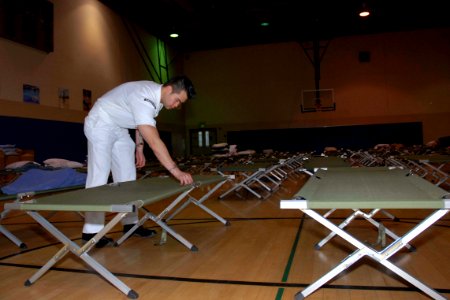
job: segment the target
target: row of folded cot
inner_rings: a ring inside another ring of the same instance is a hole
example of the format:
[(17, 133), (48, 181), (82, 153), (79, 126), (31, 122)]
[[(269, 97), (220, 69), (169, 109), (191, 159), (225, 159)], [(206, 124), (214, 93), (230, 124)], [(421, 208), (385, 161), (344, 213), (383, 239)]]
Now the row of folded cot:
[(383, 155), (383, 153), (372, 153), (368, 151), (356, 151), (354, 152), (350, 152), (348, 159), (353, 164), (370, 167), (383, 166), (404, 168), (421, 177), (428, 180), (437, 186), (446, 189), (450, 189), (450, 155), (437, 153), (423, 154), (419, 155), (413, 154), (402, 153), (395, 155)]

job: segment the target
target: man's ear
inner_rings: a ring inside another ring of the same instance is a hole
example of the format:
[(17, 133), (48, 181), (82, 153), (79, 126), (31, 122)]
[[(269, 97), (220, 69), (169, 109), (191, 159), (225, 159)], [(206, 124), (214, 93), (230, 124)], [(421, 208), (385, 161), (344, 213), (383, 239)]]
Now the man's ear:
[(168, 95), (172, 93), (173, 91), (173, 87), (171, 86), (163, 86), (162, 89), (162, 95)]

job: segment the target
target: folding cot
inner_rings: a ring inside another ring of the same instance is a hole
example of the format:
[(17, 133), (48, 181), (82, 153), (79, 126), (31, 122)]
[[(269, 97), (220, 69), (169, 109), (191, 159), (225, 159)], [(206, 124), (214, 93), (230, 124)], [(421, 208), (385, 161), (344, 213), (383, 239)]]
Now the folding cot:
[[(281, 166), (277, 164), (273, 165), (267, 163), (251, 163), (247, 164), (222, 166), (216, 169), (219, 174), (224, 175), (228, 173), (234, 173), (244, 177), (240, 182), (233, 182), (233, 186), (220, 195), (218, 199), (222, 199), (232, 192), (234, 191), (238, 191), (243, 188), (251, 193), (258, 198), (261, 199), (262, 195), (255, 190), (255, 186), (261, 187), (268, 192), (272, 192), (274, 188), (278, 187), (283, 179), (276, 171)], [(272, 186), (267, 185), (267, 181), (270, 181)]]
[[(329, 157), (312, 157), (308, 159), (305, 159), (303, 166), (302, 171), (312, 176), (319, 170), (326, 170), (330, 168), (350, 168), (351, 164), (350, 162), (341, 157), (335, 157), (331, 156)], [(393, 220), (397, 220), (397, 218), (392, 214), (385, 210), (379, 209), (372, 210), (370, 213), (364, 213), (360, 210), (354, 209), (354, 211), (351, 215), (347, 217), (340, 227), (343, 228), (349, 224), (357, 217), (363, 217), (371, 223), (378, 228), (380, 228), (380, 224), (372, 218), (373, 216), (379, 212), (383, 213), (388, 217)], [(315, 245), (315, 248), (318, 249), (322, 247), (330, 240), (336, 235), (333, 231), (330, 234)], [(384, 232), (394, 238), (398, 237), (392, 232), (388, 229), (383, 227)], [(326, 218), (329, 217), (332, 213), (336, 211), (336, 208), (331, 209), (322, 216)], [(411, 250), (415, 248), (407, 244), (407, 248)], [(363, 168), (369, 168), (367, 167), (360, 167)], [(369, 167), (372, 168), (377, 168), (375, 167)]]
[(411, 172), (421, 177), (425, 177), (428, 173), (430, 171), (419, 163), (414, 161), (415, 160), (410, 160), (406, 159), (401, 156), (397, 156), (399, 157), (391, 157), (386, 159), (386, 164), (389, 165), (400, 165), (407, 169), (411, 170)]
[[(200, 186), (220, 182), (227, 179), (217, 175), (194, 176), (195, 184), (183, 186), (171, 178), (163, 178), (155, 177), (142, 180), (106, 185), (98, 187), (73, 191), (20, 202), (6, 203), (5, 209), (24, 211), (34, 219), (64, 245), (44, 266), (25, 282), (26, 287), (31, 285), (70, 251), (81, 259), (117, 288), (130, 298), (136, 299), (139, 295), (89, 255), (89, 252), (100, 239), (125, 217), (127, 213), (136, 211), (149, 204), (177, 195), (179, 195), (153, 220), (160, 226), (185, 245), (191, 245), (191, 249), (197, 249), (163, 221), (162, 217), (188, 196), (191, 191)], [(41, 211), (94, 211), (116, 213), (114, 217), (89, 241), (81, 247), (72, 241), (39, 213)]]
[(351, 154), (349, 158), (352, 164), (357, 164), (363, 166), (371, 166), (375, 165), (377, 161), (375, 157), (372, 155), (368, 153), (370, 152), (360, 150), (358, 151), (354, 151), (348, 150)]
[(273, 159), (265, 161), (266, 163), (270, 162), (271, 170), (269, 173), (277, 180), (280, 182), (285, 179), (292, 175), (296, 176), (299, 168), (302, 166), (302, 161), (306, 154), (297, 154), (290, 157), (285, 158)]
[(435, 185), (440, 186), (445, 184), (450, 187), (450, 183), (448, 181), (450, 178), (449, 174), (443, 170), (446, 165), (450, 162), (450, 155), (432, 155), (410, 155), (402, 156), (402, 158), (413, 164), (414, 164), (421, 168), (424, 172), (422, 177), (427, 178), (432, 181)]
[[(318, 156), (316, 157), (311, 157), (304, 160), (303, 167), (301, 171), (306, 173), (312, 176), (319, 170), (326, 170), (330, 168), (348, 168), (352, 167), (351, 162), (344, 158), (339, 156)], [(334, 237), (335, 233), (331, 233), (322, 240), (316, 244), (316, 249), (320, 248), (324, 245), (331, 239)], [(360, 215), (360, 211), (356, 211), (348, 217), (345, 222), (345, 226), (349, 224), (353, 219)], [(384, 210), (380, 211), (390, 218), (394, 220), (397, 218), (390, 213)], [(331, 209), (323, 215), (326, 219), (337, 209)], [(378, 225), (372, 220), (372, 216), (362, 215), (366, 216), (369, 221), (378, 227)], [(392, 233), (388, 229), (388, 234)], [(373, 211), (374, 214), (379, 211)], [(407, 247), (410, 248), (410, 246)]]
[[(378, 168), (333, 168), (326, 170), (320, 170), (304, 184), (291, 200), (280, 200), (281, 209), (299, 209), (306, 214), (357, 248), (356, 250), (330, 271), (295, 296), (297, 300), (305, 298), (333, 278), (347, 269), (361, 258), (366, 256), (381, 264), (434, 299), (445, 299), (442, 295), (392, 263), (388, 259), (407, 245), (412, 240), (445, 215), (450, 207), (450, 197), (449, 193), (418, 176), (412, 174), (408, 171), (395, 168), (376, 167)], [(431, 214), (401, 237), (396, 238), (388, 245), (379, 251), (364, 243), (314, 210), (321, 209), (382, 209), (425, 209), (434, 210)]]
[(280, 168), (288, 175), (293, 174), (297, 174), (294, 172), (297, 172), (302, 166), (302, 161), (308, 156), (304, 154), (300, 154), (288, 158), (286, 159), (280, 159), (280, 164), (281, 164)]
[(338, 156), (319, 156), (317, 157), (309, 157), (304, 159), (302, 167), (300, 170), (312, 176), (314, 172), (319, 171), (317, 170), (321, 169), (340, 167), (349, 167), (352, 165), (347, 161), (343, 158)]

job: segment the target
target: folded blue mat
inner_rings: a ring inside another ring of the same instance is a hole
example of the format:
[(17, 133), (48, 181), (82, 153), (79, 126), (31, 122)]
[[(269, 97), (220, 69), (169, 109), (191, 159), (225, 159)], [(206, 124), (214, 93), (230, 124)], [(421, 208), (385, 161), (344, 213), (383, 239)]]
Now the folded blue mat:
[(71, 168), (62, 168), (64, 169), (49, 170), (31, 169), (23, 173), (21, 176), (11, 183), (1, 188), (2, 192), (8, 195), (26, 192), (35, 192), (82, 185), (85, 185), (87, 174), (78, 172)]

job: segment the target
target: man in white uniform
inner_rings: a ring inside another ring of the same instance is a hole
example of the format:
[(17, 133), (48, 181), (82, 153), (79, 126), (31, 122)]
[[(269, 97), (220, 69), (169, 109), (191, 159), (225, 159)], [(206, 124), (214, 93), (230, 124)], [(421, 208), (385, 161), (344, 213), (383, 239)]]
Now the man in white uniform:
[[(144, 140), (150, 147), (159, 161), (182, 185), (191, 184), (193, 180), (191, 174), (181, 171), (171, 157), (156, 128), (155, 118), (163, 107), (167, 109), (176, 109), (189, 99), (195, 96), (195, 90), (190, 80), (185, 75), (171, 79), (163, 85), (150, 81), (136, 81), (122, 84), (100, 97), (91, 110), (85, 120), (84, 131), (88, 141), (88, 170), (86, 188), (94, 187), (106, 184), (111, 171), (114, 182), (122, 182), (136, 180), (136, 169), (145, 166), (145, 157), (143, 152)], [(89, 240), (104, 227), (105, 214), (101, 212), (86, 212), (82, 238), (85, 242)], [(137, 213), (130, 213), (122, 221), (124, 233), (132, 228), (138, 221)], [(155, 231), (140, 227), (133, 233), (142, 236), (154, 236)], [(104, 237), (96, 243), (96, 247), (100, 248), (112, 242), (110, 238)], [(128, 129), (136, 129), (135, 143), (130, 136)]]

